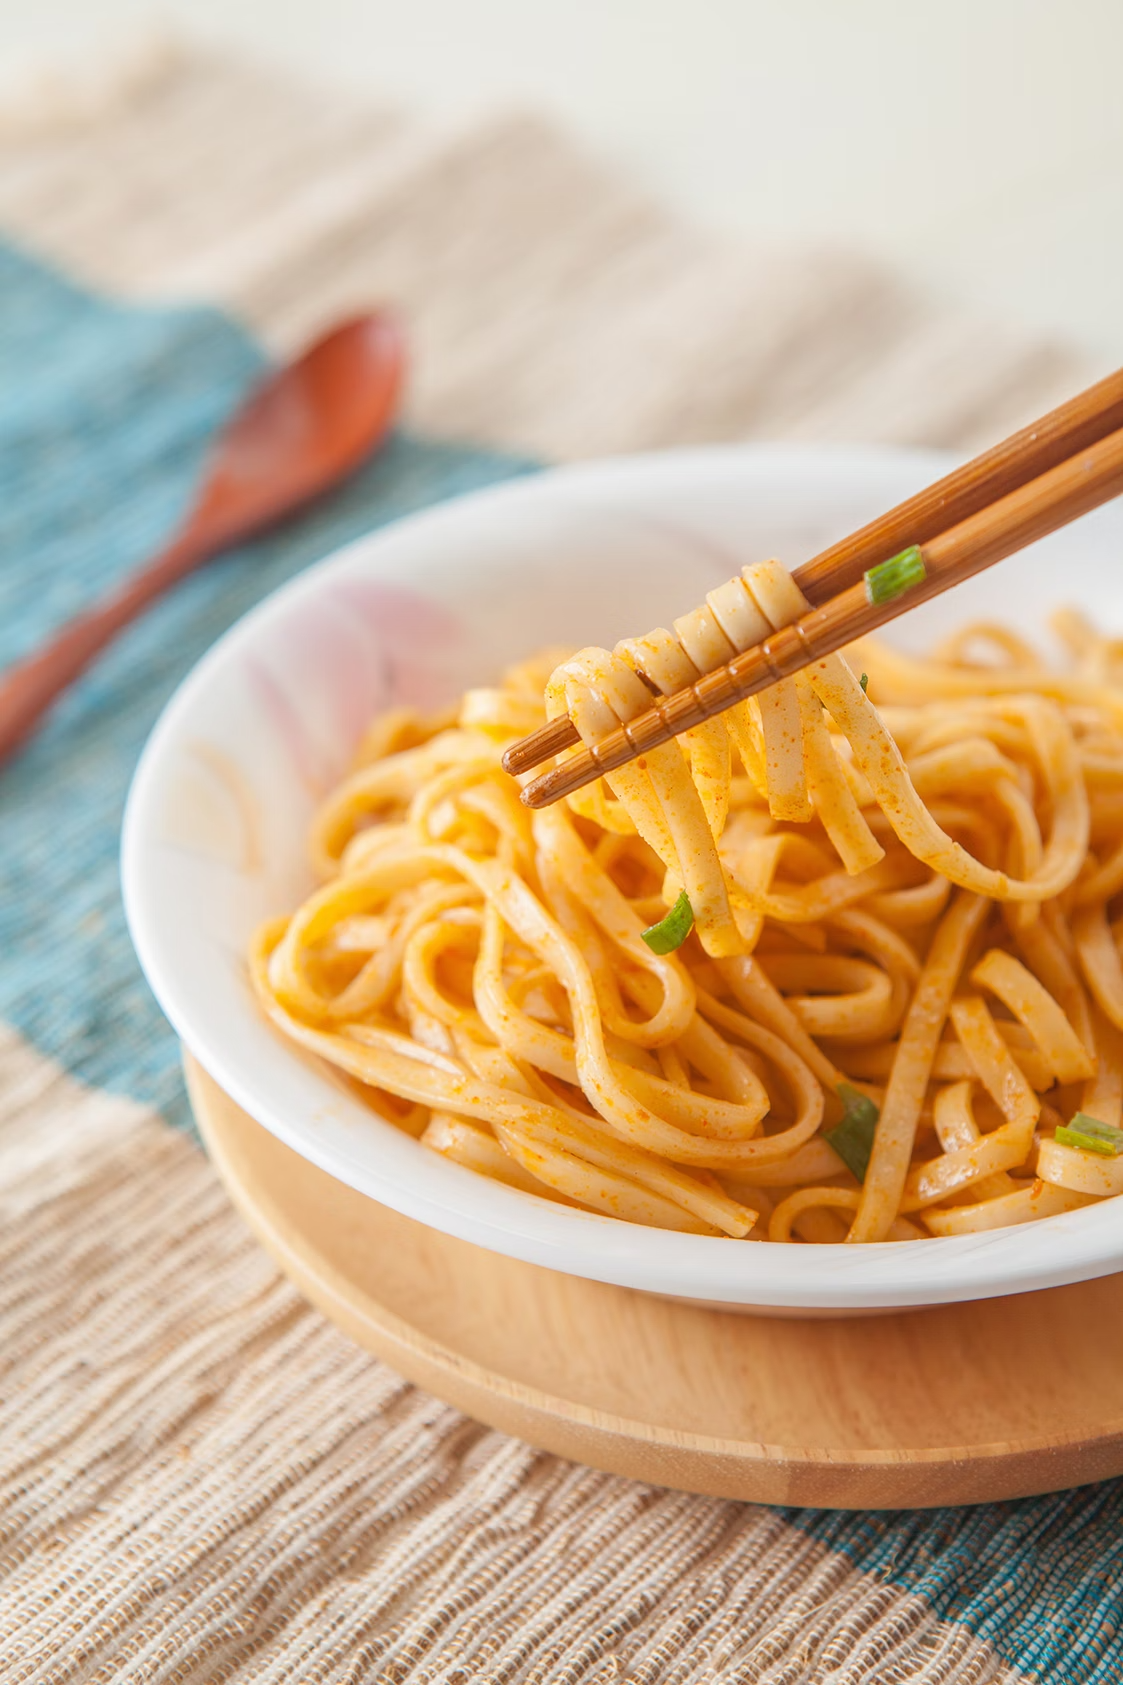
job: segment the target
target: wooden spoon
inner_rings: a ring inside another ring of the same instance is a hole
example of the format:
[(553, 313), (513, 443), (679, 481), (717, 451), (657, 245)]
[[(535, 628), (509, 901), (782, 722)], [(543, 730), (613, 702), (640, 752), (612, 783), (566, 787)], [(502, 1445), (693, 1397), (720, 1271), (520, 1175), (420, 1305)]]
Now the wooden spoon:
[(293, 362), (264, 378), (220, 434), (195, 504), (180, 530), (154, 559), (93, 608), (72, 620), (42, 648), (10, 668), (0, 681), (0, 762), (25, 740), (49, 706), (111, 640), (162, 592), (214, 555), (273, 526), (353, 472), (385, 437), (398, 404), (405, 364), (403, 336), (393, 317), (380, 311), (355, 318), (328, 332)]

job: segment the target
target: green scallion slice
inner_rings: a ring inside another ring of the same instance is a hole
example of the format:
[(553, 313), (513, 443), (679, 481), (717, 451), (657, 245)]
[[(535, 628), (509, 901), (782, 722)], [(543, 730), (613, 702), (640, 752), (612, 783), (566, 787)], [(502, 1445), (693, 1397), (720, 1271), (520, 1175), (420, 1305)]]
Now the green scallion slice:
[(875, 1132), (879, 1117), (879, 1110), (872, 1100), (849, 1084), (839, 1083), (837, 1091), (845, 1109), (843, 1118), (839, 1124), (823, 1132), (823, 1137), (860, 1182), (864, 1182), (871, 1156)]
[(1055, 1138), (1058, 1143), (1107, 1157), (1116, 1157), (1123, 1151), (1123, 1131), (1081, 1112), (1076, 1114), (1067, 1126), (1058, 1127), (1055, 1132)]
[(859, 682), (863, 693), (866, 693), (868, 689), (868, 674), (864, 671), (860, 677)]
[(687, 893), (683, 891), (662, 920), (642, 932), (643, 939), (652, 951), (659, 955), (665, 955), (679, 948), (687, 938), (694, 924), (694, 915)]
[(894, 600), (926, 577), (926, 571), (920, 546), (913, 545), (891, 558), (866, 571), (864, 576), (868, 601), (875, 607)]

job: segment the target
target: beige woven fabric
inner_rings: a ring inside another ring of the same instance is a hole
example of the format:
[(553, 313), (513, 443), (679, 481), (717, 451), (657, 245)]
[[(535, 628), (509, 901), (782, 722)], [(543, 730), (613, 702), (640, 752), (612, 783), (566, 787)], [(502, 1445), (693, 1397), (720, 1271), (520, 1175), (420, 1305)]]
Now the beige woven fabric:
[[(350, 1346), (283, 1283), (231, 1210), (202, 1156), (139, 1106), (81, 1089), (10, 1031), (0, 1031), (0, 1369), (0, 1677), (6, 1682), (332, 1682), (691, 1685), (706, 1680), (831, 1685), (897, 1681), (979, 1685), (1016, 1679), (983, 1642), (798, 1532), (776, 1512), (667, 1493), (582, 1470), (478, 1428)], [(348, 304), (382, 295), (402, 302), (417, 349), (413, 421), (424, 430), (563, 457), (686, 440), (781, 434), (967, 443), (1043, 406), (1080, 375), (1071, 361), (918, 303), (880, 273), (846, 256), (734, 251), (682, 229), (533, 120), (507, 120), (469, 134), (444, 135), (218, 63), (172, 57), (85, 101), (66, 99), (0, 126), (0, 226), (96, 282), (139, 296), (197, 295), (227, 303), (281, 345)]]
[(878, 268), (839, 251), (744, 250), (683, 227), (533, 118), (509, 118), (453, 134), (229, 66), (172, 56), (129, 78), (118, 100), (104, 89), (85, 122), (0, 122), (0, 224), (75, 273), (128, 296), (197, 297), (227, 305), (278, 347), (289, 347), (340, 312), (376, 298), (398, 303), (408, 320), (413, 356), (410, 421), (421, 431), (558, 459), (695, 442), (758, 437), (853, 439), (961, 447), (992, 438), (1069, 394), (1084, 372), (1070, 355), (914, 297)]

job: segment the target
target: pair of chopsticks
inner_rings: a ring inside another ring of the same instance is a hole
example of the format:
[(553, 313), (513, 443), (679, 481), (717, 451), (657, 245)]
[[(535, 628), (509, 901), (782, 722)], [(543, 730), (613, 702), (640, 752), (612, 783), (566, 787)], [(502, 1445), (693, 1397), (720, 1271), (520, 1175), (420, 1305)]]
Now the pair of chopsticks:
[[(1123, 492), (1123, 374), (1120, 370), (796, 569), (792, 575), (813, 608), (805, 616), (675, 694), (654, 702), (650, 709), (526, 786), (520, 797), (529, 808), (544, 807), (864, 635)], [(568, 715), (561, 715), (506, 750), (502, 765), (512, 774), (524, 773), (581, 741)], [(911, 553), (913, 583), (900, 594), (880, 603), (867, 575), (905, 550)]]

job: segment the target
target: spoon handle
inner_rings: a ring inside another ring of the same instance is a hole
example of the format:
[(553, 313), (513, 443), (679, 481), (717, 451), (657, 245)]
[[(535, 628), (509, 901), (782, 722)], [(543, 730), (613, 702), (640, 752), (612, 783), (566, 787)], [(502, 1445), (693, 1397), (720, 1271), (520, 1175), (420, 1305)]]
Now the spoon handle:
[(201, 559), (199, 541), (188, 530), (98, 604), (69, 621), (44, 647), (9, 668), (0, 678), (0, 764), (24, 741), (50, 706), (127, 624)]

